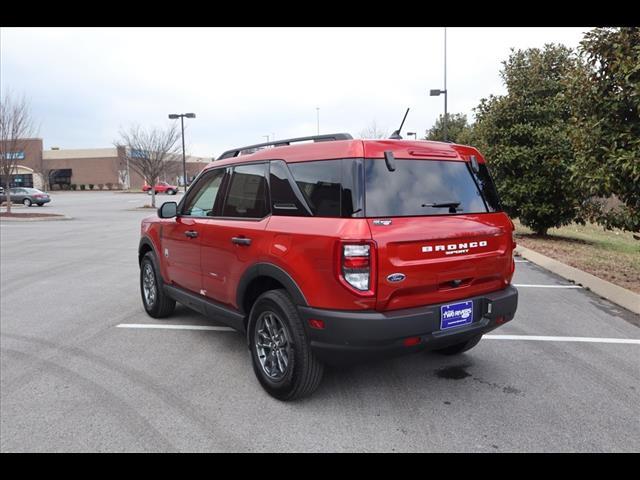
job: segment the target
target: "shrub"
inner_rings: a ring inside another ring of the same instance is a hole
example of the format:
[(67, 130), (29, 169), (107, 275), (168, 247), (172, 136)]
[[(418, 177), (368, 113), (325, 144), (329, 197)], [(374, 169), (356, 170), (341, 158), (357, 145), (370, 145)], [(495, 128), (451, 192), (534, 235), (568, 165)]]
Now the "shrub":
[(105, 184), (108, 190), (112, 190), (113, 186), (113, 183), (109, 182), (108, 182)]
[[(576, 68), (568, 80), (569, 88), (568, 96), (572, 112), (570, 136), (576, 152), (576, 159), (572, 166), (572, 179), (589, 197), (583, 206), (582, 215), (585, 220), (595, 221), (608, 229), (619, 228), (636, 232), (640, 230), (640, 27), (607, 27), (590, 30), (580, 43), (579, 51), (582, 68)], [(610, 200), (614, 197), (621, 201), (613, 209)]]
[(102, 184), (99, 184), (97, 185), (99, 190), (103, 190), (104, 186), (104, 184), (100, 183)]
[(76, 184), (72, 184), (70, 185), (71, 189), (71, 190), (75, 191), (77, 189), (77, 185)]
[(89, 190), (93, 190), (94, 188), (94, 184), (89, 184)]
[(507, 94), (482, 100), (476, 110), (476, 122), (474, 133), (479, 139), (478, 146), (488, 160), (504, 208), (511, 216), (519, 218), (522, 224), (532, 229), (538, 234), (545, 235), (549, 228), (562, 226), (576, 219), (581, 201), (581, 193), (570, 180), (571, 168), (574, 158), (572, 146), (568, 136), (569, 122), (566, 89), (562, 77), (574, 67), (575, 60), (571, 51), (564, 46), (548, 44), (542, 49), (532, 49), (513, 51), (500, 74), (507, 88)]
[(80, 190), (84, 191), (86, 187), (84, 184), (80, 184)]

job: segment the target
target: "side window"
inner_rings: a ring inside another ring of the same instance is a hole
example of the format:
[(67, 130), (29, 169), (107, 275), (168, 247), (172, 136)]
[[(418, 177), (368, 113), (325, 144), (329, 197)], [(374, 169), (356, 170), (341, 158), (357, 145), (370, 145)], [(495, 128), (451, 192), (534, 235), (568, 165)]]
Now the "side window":
[(341, 217), (341, 196), (342, 160), (324, 160), (322, 161), (317, 161), (294, 163), (289, 163), (289, 168), (293, 175), (298, 186), (303, 194), (308, 205), (315, 216), (328, 217)]
[(199, 180), (194, 193), (188, 198), (182, 211), (182, 215), (197, 217), (215, 216), (217, 214), (219, 201), (216, 201), (225, 173), (227, 169), (221, 168), (203, 177)]
[(291, 182), (295, 182), (289, 173), (285, 163), (281, 160), (275, 160), (270, 162), (270, 190), (272, 210), (274, 215), (285, 216), (307, 216), (311, 214), (303, 204), (304, 199), (297, 196), (301, 193), (295, 193)]
[(264, 218), (269, 212), (267, 201), (267, 188), (266, 175), (267, 163), (263, 164), (240, 165), (233, 168), (233, 172), (224, 205), (223, 216), (230, 217), (255, 218)]

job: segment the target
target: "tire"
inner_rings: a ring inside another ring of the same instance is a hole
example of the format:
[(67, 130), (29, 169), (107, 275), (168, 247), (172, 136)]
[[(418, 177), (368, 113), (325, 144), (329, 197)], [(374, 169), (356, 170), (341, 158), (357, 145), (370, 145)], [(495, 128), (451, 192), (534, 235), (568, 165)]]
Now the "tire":
[[(318, 387), (322, 379), (324, 367), (311, 351), (304, 326), (295, 306), (285, 290), (271, 290), (261, 295), (256, 301), (251, 311), (248, 328), (249, 343), (254, 371), (263, 388), (272, 396), (283, 401), (294, 400), (312, 394)], [(276, 349), (262, 348), (256, 340), (263, 345), (275, 340)], [(275, 334), (269, 337), (270, 331)], [(269, 323), (272, 328), (266, 327)], [(270, 354), (275, 351), (279, 353)], [(284, 362), (286, 367), (282, 368)]]
[(434, 350), (437, 353), (445, 355), (456, 355), (464, 352), (469, 350), (475, 346), (481, 341), (482, 335), (478, 335), (466, 341), (443, 348), (442, 349)]
[(170, 195), (176, 195), (177, 191), (172, 189), (168, 189), (170, 190), (167, 190), (167, 194)]
[(31, 207), (32, 206), (32, 202), (29, 198), (25, 198), (22, 203), (27, 207)]
[(42, 207), (45, 205), (42, 203), (38, 203), (37, 205), (38, 207)]
[(143, 305), (147, 314), (154, 318), (161, 318), (166, 317), (173, 313), (176, 302), (168, 296), (164, 290), (162, 281), (157, 264), (155, 256), (152, 252), (147, 252), (142, 259), (140, 266), (140, 288)]

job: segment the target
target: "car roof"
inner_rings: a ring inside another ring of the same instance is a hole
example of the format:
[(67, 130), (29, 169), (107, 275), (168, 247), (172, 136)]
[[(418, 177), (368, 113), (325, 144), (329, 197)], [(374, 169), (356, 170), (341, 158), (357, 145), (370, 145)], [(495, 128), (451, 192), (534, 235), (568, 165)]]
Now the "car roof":
[(296, 162), (348, 158), (384, 158), (384, 151), (392, 151), (395, 157), (401, 159), (435, 159), (467, 161), (471, 155), (475, 155), (480, 163), (484, 163), (484, 159), (478, 151), (473, 147), (445, 142), (409, 140), (382, 139), (378, 140), (352, 139), (346, 140), (326, 141), (277, 146), (263, 148), (253, 153), (213, 161), (207, 165), (206, 169), (228, 165), (266, 160), (280, 159), (286, 162)]

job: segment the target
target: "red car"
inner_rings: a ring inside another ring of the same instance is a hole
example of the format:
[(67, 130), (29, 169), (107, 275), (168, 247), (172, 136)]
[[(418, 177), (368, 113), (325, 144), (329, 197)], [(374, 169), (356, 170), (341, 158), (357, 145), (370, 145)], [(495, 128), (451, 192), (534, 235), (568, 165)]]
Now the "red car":
[(279, 141), (229, 150), (202, 171), (179, 204), (168, 202), (158, 209), (158, 215), (142, 220), (139, 250), (140, 282), (143, 305), (149, 315), (156, 318), (170, 316), (177, 301), (245, 334), (257, 378), (269, 394), (286, 401), (312, 393), (320, 383), (324, 366), (427, 349), (450, 355), (467, 351), (478, 343), (483, 335), (514, 318), (519, 293), (510, 283), (514, 272), (512, 222), (503, 211), (483, 157), (475, 148), (447, 143), (399, 140), (354, 140), (348, 133)]
[[(170, 184), (166, 182), (161, 181), (156, 184), (154, 189), (156, 193), (165, 193), (171, 195), (175, 195), (178, 191), (178, 187)], [(151, 194), (151, 187), (145, 183), (142, 188), (142, 191), (146, 192)]]

